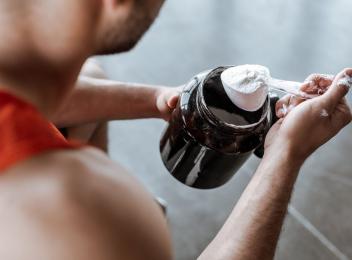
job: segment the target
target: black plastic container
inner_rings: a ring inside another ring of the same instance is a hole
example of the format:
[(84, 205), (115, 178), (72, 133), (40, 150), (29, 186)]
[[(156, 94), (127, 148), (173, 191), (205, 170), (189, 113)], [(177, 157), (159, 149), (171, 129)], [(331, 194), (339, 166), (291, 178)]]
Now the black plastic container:
[(278, 100), (277, 96), (268, 97), (264, 105), (258, 110), (254, 112), (245, 111), (233, 104), (226, 94), (220, 78), (221, 73), (229, 67), (220, 67), (213, 70), (199, 74), (192, 79), (183, 90), (179, 102), (161, 139), (160, 146), (161, 157), (167, 169), (179, 181), (189, 186), (202, 189), (209, 189), (219, 187), (228, 181), (244, 163), (257, 148), (257, 154), (262, 155), (263, 151), (262, 146), (266, 135), (274, 120), (272, 111), (274, 107), (274, 102)]

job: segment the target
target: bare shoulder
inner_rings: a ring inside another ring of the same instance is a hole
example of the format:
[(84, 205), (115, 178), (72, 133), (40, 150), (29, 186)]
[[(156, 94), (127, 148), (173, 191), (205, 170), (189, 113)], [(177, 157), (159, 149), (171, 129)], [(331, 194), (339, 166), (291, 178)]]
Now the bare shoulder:
[[(111, 161), (104, 153), (92, 148), (88, 148), (77, 151), (60, 151), (39, 156), (18, 165), (6, 172), (0, 179), (0, 210), (6, 213), (0, 225), (2, 231), (0, 235), (0, 243), (7, 242), (7, 251), (0, 250), (0, 258), (14, 252), (21, 255), (12, 255), (11, 259), (33, 259), (150, 259), (171, 259), (170, 241), (166, 222), (160, 210), (144, 187), (119, 165)], [(20, 253), (17, 249), (19, 236), (25, 246)], [(1, 255), (3, 251), (9, 254)], [(33, 254), (32, 258), (27, 256)]]

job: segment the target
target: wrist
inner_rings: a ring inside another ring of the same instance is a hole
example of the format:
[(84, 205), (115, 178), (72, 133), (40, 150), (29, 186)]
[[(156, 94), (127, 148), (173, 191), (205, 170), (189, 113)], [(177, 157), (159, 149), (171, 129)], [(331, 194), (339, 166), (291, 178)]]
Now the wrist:
[(299, 170), (308, 156), (304, 156), (300, 153), (296, 151), (298, 150), (289, 142), (277, 142), (266, 149), (265, 150), (263, 160), (270, 161), (274, 161), (283, 163), (287, 164), (290, 168)]

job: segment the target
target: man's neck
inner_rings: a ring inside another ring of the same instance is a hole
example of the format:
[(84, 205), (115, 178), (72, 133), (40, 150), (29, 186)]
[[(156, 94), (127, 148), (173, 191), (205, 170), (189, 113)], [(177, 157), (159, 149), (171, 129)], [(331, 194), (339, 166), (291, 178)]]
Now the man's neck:
[(83, 61), (68, 65), (57, 65), (47, 61), (42, 60), (37, 57), (19, 57), (14, 54), (12, 64), (0, 62), (0, 90), (9, 92), (23, 99), (37, 107), (43, 115), (49, 118), (58, 108), (63, 98), (67, 95), (74, 85), (80, 70), (80, 67)]
[[(0, 3), (0, 33), (1, 37), (0, 46), (0, 89), (10, 92), (28, 101), (37, 107), (42, 113), (48, 117), (57, 109), (63, 99), (74, 85), (82, 65), (94, 48), (92, 34), (96, 22), (82, 5), (77, 5), (75, 1), (55, 1), (56, 5), (53, 5), (52, 1), (43, 1), (39, 3), (8, 0)], [(65, 19), (58, 21), (62, 14), (66, 14)], [(48, 16), (48, 10), (52, 15)]]

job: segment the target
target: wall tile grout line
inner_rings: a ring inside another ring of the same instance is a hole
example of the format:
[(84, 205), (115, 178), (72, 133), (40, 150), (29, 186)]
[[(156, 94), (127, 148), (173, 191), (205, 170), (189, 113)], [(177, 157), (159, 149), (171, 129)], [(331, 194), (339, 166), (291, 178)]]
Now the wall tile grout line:
[[(288, 210), (288, 214), (290, 215), (299, 223), (311, 234), (324, 246), (330, 251), (340, 260), (349, 260), (350, 258), (348, 257), (340, 250), (325, 236), (308, 220), (296, 209), (290, 204), (289, 203)], [(244, 166), (242, 169), (246, 170), (246, 174), (249, 178), (253, 178), (249, 167)]]
[(348, 257), (340, 250), (325, 236), (310, 222), (297, 210), (290, 204), (288, 208), (288, 213), (297, 221), (309, 232), (316, 238), (327, 248), (339, 259), (342, 260), (346, 260), (351, 259)]

